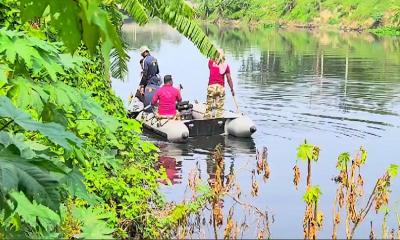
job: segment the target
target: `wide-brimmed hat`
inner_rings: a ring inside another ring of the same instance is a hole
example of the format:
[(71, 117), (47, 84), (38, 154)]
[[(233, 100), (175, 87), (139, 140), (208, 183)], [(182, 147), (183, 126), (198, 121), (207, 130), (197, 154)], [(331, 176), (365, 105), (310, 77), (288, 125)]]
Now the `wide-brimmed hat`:
[(139, 50), (141, 54), (147, 51), (149, 52), (151, 50), (146, 46), (141, 46)]

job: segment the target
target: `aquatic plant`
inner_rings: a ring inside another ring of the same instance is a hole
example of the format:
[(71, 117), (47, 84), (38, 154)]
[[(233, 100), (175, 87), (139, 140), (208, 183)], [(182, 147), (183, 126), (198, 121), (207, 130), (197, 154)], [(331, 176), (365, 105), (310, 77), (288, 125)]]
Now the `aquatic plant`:
[[(315, 239), (317, 236), (317, 232), (321, 229), (323, 221), (323, 212), (318, 210), (318, 202), (322, 193), (319, 186), (313, 186), (311, 181), (312, 173), (312, 162), (317, 162), (319, 158), (320, 149), (317, 145), (310, 144), (306, 141), (297, 148), (297, 159), (299, 159), (307, 162), (307, 171), (306, 190), (304, 194), (303, 199), (306, 204), (305, 214), (304, 215), (303, 223), (304, 239)], [(293, 182), (297, 188), (299, 182), (300, 176), (300, 171), (297, 165), (297, 160), (294, 169), (294, 178)]]
[(269, 178), (270, 176), (270, 167), (268, 161), (268, 149), (265, 147), (264, 146), (262, 153), (259, 153), (258, 149), (257, 152), (256, 157), (257, 165), (256, 163), (257, 170), (257, 174), (260, 174), (261, 172), (265, 173), (263, 175), (263, 179), (265, 183)]
[[(334, 218), (333, 223), (333, 231), (332, 238), (337, 239), (336, 229), (337, 231), (337, 226), (340, 222), (340, 216), (339, 209), (344, 208), (346, 214), (345, 223), (346, 235), (347, 239), (352, 239), (357, 228), (365, 219), (373, 206), (377, 214), (379, 210), (384, 210), (385, 215), (383, 225), (383, 237), (387, 238), (386, 222), (386, 218), (388, 214), (387, 207), (389, 200), (390, 187), (391, 179), (397, 175), (398, 165), (392, 165), (388, 168), (383, 176), (378, 179), (371, 193), (368, 198), (367, 202), (364, 207), (359, 208), (358, 205), (361, 199), (364, 195), (364, 181), (361, 172), (361, 167), (365, 165), (367, 158), (367, 153), (365, 149), (361, 147), (359, 151), (352, 160), (350, 158), (350, 154), (346, 152), (339, 155), (337, 162), (337, 168), (339, 172), (338, 176), (334, 179), (338, 186), (336, 193), (334, 204), (333, 213)], [(373, 238), (375, 234), (373, 233), (371, 221), (371, 229), (370, 238)]]
[[(253, 215), (257, 222), (257, 237), (261, 239), (270, 238), (269, 221), (269, 216), (267, 212), (243, 200), (242, 199), (242, 192), (238, 182), (236, 182), (235, 173), (231, 171), (225, 177), (224, 170), (224, 158), (222, 145), (218, 145), (212, 153), (211, 158), (215, 164), (215, 168), (211, 174), (207, 184), (211, 187), (200, 191), (207, 192), (208, 200), (202, 206), (198, 206), (203, 210), (186, 215), (178, 224), (178, 236), (183, 238), (192, 237), (195, 232), (204, 239), (207, 236), (201, 234), (207, 222), (203, 216), (210, 208), (210, 218), (208, 223), (214, 231), (213, 232), (215, 238), (234, 239), (240, 238), (248, 229), (247, 218), (243, 219), (240, 223), (235, 215), (237, 205), (242, 209), (239, 212), (247, 211)], [(198, 191), (201, 189), (200, 186), (204, 186), (199, 178), (198, 169), (192, 169), (189, 174), (188, 185), (192, 192), (190, 201), (194, 201), (198, 196)], [(230, 206), (225, 206), (227, 198), (233, 199), (234, 204)], [(228, 213), (225, 217), (222, 210), (229, 207)], [(223, 229), (223, 236), (218, 236), (219, 229)], [(253, 181), (255, 181), (255, 169), (252, 171)]]

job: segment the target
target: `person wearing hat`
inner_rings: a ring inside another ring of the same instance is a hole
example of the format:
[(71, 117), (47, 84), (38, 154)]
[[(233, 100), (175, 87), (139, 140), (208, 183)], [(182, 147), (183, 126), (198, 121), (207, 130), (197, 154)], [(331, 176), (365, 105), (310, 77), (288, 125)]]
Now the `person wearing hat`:
[(183, 101), (179, 90), (173, 87), (173, 83), (172, 76), (170, 75), (165, 75), (164, 78), (164, 85), (156, 91), (156, 92), (153, 97), (151, 102), (152, 106), (156, 106), (158, 102), (158, 108), (157, 117), (162, 118), (174, 118), (176, 115), (176, 106), (177, 102)]
[(139, 88), (139, 94), (143, 96), (143, 103), (146, 109), (145, 112), (152, 112), (151, 108), (146, 108), (147, 106), (151, 105), (151, 101), (154, 94), (157, 90), (161, 84), (161, 81), (159, 75), (159, 68), (158, 64), (157, 59), (152, 56), (148, 47), (143, 45), (139, 50), (142, 57), (141, 61), (142, 75)]
[(225, 86), (225, 75), (231, 91), (232, 96), (234, 96), (233, 84), (230, 72), (230, 66), (225, 62), (225, 58), (223, 50), (219, 48), (218, 53), (218, 59), (209, 59), (208, 65), (210, 73), (207, 91), (207, 97), (206, 110), (204, 116), (205, 120), (211, 118), (212, 113), (213, 105), (215, 105), (216, 112), (215, 117), (218, 118), (222, 118), (224, 109), (225, 91), (224, 84)]
[(142, 77), (140, 83), (140, 91), (143, 96), (145, 88), (148, 84), (156, 85), (159, 86), (161, 82), (159, 76), (158, 77), (159, 72), (159, 68), (158, 64), (157, 59), (150, 55), (150, 49), (146, 46), (142, 46), (140, 49), (140, 53), (143, 58), (140, 63), (142, 68)]

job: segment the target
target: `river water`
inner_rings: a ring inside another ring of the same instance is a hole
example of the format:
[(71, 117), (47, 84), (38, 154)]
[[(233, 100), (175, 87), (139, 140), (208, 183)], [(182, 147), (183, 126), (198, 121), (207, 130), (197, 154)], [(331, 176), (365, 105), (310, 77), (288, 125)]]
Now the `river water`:
[[(319, 185), (323, 194), (320, 201), (320, 206), (325, 215), (324, 226), (318, 236), (322, 238), (330, 238), (332, 231), (332, 209), (336, 186), (332, 179), (336, 173), (336, 159), (341, 152), (349, 151), (353, 156), (362, 145), (368, 152), (367, 163), (363, 170), (366, 192), (370, 193), (376, 180), (391, 163), (400, 163), (399, 148), (400, 140), (400, 38), (378, 38), (368, 34), (327, 32), (296, 30), (257, 30), (220, 28), (209, 26), (204, 28), (212, 40), (225, 51), (230, 65), (240, 109), (254, 120), (258, 130), (251, 139), (240, 139), (220, 136), (209, 138), (191, 139), (188, 144), (170, 144), (150, 134), (146, 134), (148, 139), (155, 142), (162, 149), (161, 158), (174, 185), (161, 187), (168, 200), (179, 202), (185, 198), (189, 172), (195, 168), (199, 168), (201, 178), (206, 182), (213, 174), (216, 166), (208, 155), (218, 143), (223, 144), (226, 174), (233, 171), (242, 190), (243, 199), (268, 212), (274, 219), (270, 226), (272, 238), (303, 238), (302, 220), (305, 206), (302, 199), (304, 191), (306, 170), (305, 163), (299, 162), (302, 175), (300, 186), (297, 192), (292, 182), (293, 174), (292, 169), (296, 162), (296, 149), (305, 139), (321, 148), (319, 161), (313, 165), (312, 182)], [(139, 54), (137, 50), (143, 43), (149, 46), (153, 55), (158, 59), (162, 74), (173, 74), (175, 85), (182, 83), (184, 99), (205, 101), (208, 76), (207, 59), (199, 53), (192, 43), (168, 26), (154, 22), (142, 28), (132, 23), (126, 23), (123, 29), (125, 37), (131, 47), (128, 78), (125, 82), (113, 81), (113, 87), (118, 95), (126, 102), (129, 94), (139, 83)], [(251, 170), (255, 168), (256, 149), (268, 148), (271, 177), (265, 184), (261, 176), (257, 177), (260, 188), (258, 197), (251, 197)], [(355, 237), (367, 238), (370, 230), (369, 222), (373, 220), (375, 233), (380, 237), (382, 216), (372, 211), (365, 222), (358, 230)], [(392, 185), (391, 206), (393, 210), (389, 216), (389, 228), (397, 228), (395, 213), (400, 197), (400, 182), (397, 178)], [(256, 228), (250, 227), (242, 237), (253, 238), (257, 236)], [(227, 93), (226, 104), (227, 109), (234, 109), (232, 98)], [(344, 237), (344, 223), (339, 226), (338, 235)], [(211, 229), (202, 237), (215, 237)], [(247, 214), (237, 209), (239, 219)], [(225, 214), (230, 210), (224, 207)], [(221, 238), (223, 229), (218, 232)], [(224, 205), (230, 205), (229, 199)]]

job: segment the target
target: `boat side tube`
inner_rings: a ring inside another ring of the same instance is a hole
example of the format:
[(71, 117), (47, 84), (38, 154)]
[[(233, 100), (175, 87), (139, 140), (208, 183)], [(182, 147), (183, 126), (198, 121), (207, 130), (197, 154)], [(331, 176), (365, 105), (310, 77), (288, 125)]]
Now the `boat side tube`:
[(185, 124), (182, 121), (169, 119), (163, 119), (159, 120), (154, 117), (153, 113), (145, 114), (141, 113), (137, 118), (138, 120), (142, 121), (144, 126), (148, 129), (154, 132), (163, 137), (167, 138), (168, 141), (175, 142), (186, 142), (189, 137), (189, 130)]
[(255, 131), (256, 133), (256, 127), (253, 121), (248, 117), (244, 115), (240, 115), (236, 118), (232, 119), (228, 119), (225, 124), (226, 133), (236, 137), (250, 137)]

